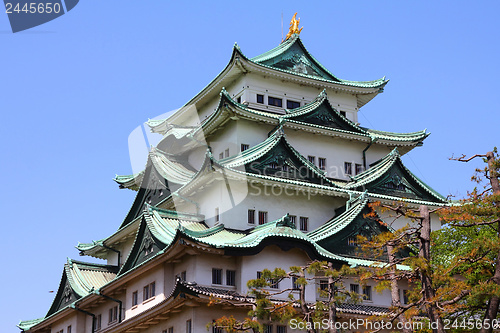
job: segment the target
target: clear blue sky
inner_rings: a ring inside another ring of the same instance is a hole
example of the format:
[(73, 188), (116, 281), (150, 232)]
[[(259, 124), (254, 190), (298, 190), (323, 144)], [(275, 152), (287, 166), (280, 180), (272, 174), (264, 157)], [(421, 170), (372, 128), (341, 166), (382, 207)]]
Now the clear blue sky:
[(401, 132), (427, 129), (433, 133), (421, 148), (417, 148), (405, 158), (408, 167), (442, 194), (464, 194), (471, 186), (469, 179), (476, 164), (463, 164), (447, 160), (453, 154), (484, 153), (499, 143), (499, 103), (498, 94), (499, 66), (499, 1), (438, 1), (324, 1), (287, 1), (280, 4), (268, 1), (242, 1), (186, 3), (163, 1), (84, 0), (65, 16), (25, 32), (11, 34), (6, 14), (0, 14), (1, 75), (0, 88), (0, 167), (3, 189), (0, 193), (2, 216), (2, 266), (0, 274), (4, 303), (0, 312), (0, 332), (15, 332), (18, 320), (42, 317), (48, 309), (59, 283), (66, 257), (79, 259), (75, 244), (106, 237), (119, 226), (132, 203), (134, 192), (119, 189), (112, 179), (116, 173), (125, 175), (131, 171), (127, 143), (129, 133), (146, 120), (183, 105), (223, 69), (230, 57), (233, 44), (236, 40), (246, 55), (255, 56), (277, 45), (281, 38), (280, 18), (283, 11), (286, 27), (295, 10), (301, 19), (303, 41), (311, 52), (338, 77), (351, 80), (371, 80), (385, 75), (391, 80), (383, 93), (362, 109), (359, 119), (362, 125), (376, 129)]

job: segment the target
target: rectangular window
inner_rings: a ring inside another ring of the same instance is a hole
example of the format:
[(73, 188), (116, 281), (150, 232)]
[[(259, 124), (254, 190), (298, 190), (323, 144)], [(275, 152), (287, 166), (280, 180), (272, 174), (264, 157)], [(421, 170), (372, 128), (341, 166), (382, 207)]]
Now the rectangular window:
[(402, 290), (403, 305), (404, 303), (405, 305), (409, 303), (408, 294), (408, 290)]
[(162, 333), (174, 333), (174, 329), (175, 328), (171, 327), (166, 330), (162, 331)]
[(347, 242), (348, 242), (348, 246), (352, 246), (353, 247), (357, 246), (357, 238), (355, 237), (348, 237)]
[(310, 156), (309, 154), (308, 158), (309, 162), (310, 162), (315, 165), (315, 156)]
[(308, 229), (308, 217), (300, 217), (300, 230), (303, 231), (307, 231)]
[(71, 325), (67, 327), (67, 333), (72, 333), (72, 326)]
[(357, 175), (361, 173), (362, 171), (363, 173), (363, 166), (361, 164), (357, 164), (356, 162), (355, 167), (355, 174)]
[(248, 224), (255, 224), (255, 210), (253, 209), (249, 209), (248, 212)]
[(293, 101), (289, 100), (287, 100), (287, 109), (294, 109), (300, 107), (300, 102)]
[(241, 152), (245, 151), (249, 149), (249, 145), (247, 144), (241, 144)]
[(212, 326), (212, 333), (223, 333), (223, 328)]
[(261, 271), (257, 271), (257, 279), (260, 279), (262, 276), (262, 272)]
[(215, 221), (216, 223), (220, 222), (219, 208), (217, 206), (215, 209)]
[(292, 225), (296, 225), (294, 226), (297, 227), (296, 220), (297, 220), (295, 215), (289, 215), (290, 220), (290, 224)]
[(318, 166), (320, 170), (326, 170), (326, 158), (323, 158), (319, 157), (318, 160)]
[(221, 285), (222, 283), (222, 269), (214, 268), (212, 268), (212, 284), (216, 284)]
[(117, 319), (118, 307), (116, 306), (114, 307), (109, 309), (108, 324), (113, 322), (117, 321)]
[(224, 158), (224, 154), (222, 151), (219, 155), (219, 159), (223, 159)]
[(225, 156), (226, 158), (229, 157), (229, 149), (226, 149), (225, 152)]
[(143, 291), (143, 301), (145, 301), (155, 296), (155, 282), (153, 282), (148, 285), (144, 286)]
[(263, 211), (259, 211), (259, 225), (261, 225), (267, 223), (268, 213), (268, 212)]
[(235, 286), (236, 280), (236, 271), (234, 270), (226, 270), (226, 285), (231, 286)]
[(269, 96), (268, 99), (268, 105), (270, 105), (278, 107), (282, 107), (282, 99)]
[(181, 271), (180, 278), (182, 281), (186, 281), (187, 280), (186, 277), (186, 271), (183, 271), (182, 273)]
[(372, 299), (372, 295), (371, 286), (364, 286), (363, 289), (363, 295), (365, 300), (371, 301)]
[(257, 103), (264, 104), (264, 95), (258, 94), (257, 95)]
[(102, 315), (100, 314), (95, 317), (95, 327), (97, 330), (101, 329), (102, 323)]
[(237, 103), (239, 103), (241, 104), (241, 96), (237, 97), (237, 101), (236, 99)]
[(274, 282), (275, 281), (270, 281), (271, 283), (270, 288), (277, 289), (279, 289), (279, 283), (278, 281)]
[(187, 320), (186, 323), (186, 333), (192, 333), (192, 322), (191, 320)]
[(359, 293), (359, 285), (357, 284), (350, 284), (350, 291), (355, 293)]
[(344, 111), (339, 111), (342, 116), (346, 117), (346, 112)]
[(132, 294), (132, 306), (136, 306), (138, 303), (138, 291), (134, 291)]
[(263, 333), (272, 333), (272, 327), (273, 329), (272, 325), (266, 324), (264, 324), (263, 327)]
[(276, 328), (276, 333), (285, 333), (287, 332), (287, 328), (286, 326), (278, 325)]
[(345, 175), (352, 175), (352, 163), (350, 162), (345, 162), (344, 165), (344, 171)]
[(319, 286), (320, 290), (327, 291), (328, 289), (328, 280), (320, 280)]

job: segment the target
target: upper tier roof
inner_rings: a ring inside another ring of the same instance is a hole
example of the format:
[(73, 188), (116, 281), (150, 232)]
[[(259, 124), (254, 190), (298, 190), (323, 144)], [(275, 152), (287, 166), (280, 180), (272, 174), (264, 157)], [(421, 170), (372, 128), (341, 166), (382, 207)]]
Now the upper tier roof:
[[(292, 37), (275, 48), (259, 56), (252, 58), (245, 56), (238, 45), (234, 45), (230, 61), (222, 71), (205, 87), (189, 101), (185, 105), (185, 107), (207, 103), (218, 94), (222, 87), (228, 87), (238, 78), (250, 72), (281, 80), (318, 88), (325, 88), (357, 95), (357, 108), (363, 106), (380, 93), (388, 82), (385, 78), (369, 81), (353, 81), (340, 79), (332, 74), (307, 51), (298, 35), (293, 35)], [(183, 114), (182, 109), (171, 117), (182, 120)], [(178, 124), (184, 124), (181, 120)]]
[(250, 59), (249, 60), (260, 65), (297, 75), (304, 76), (316, 79), (348, 86), (368, 88), (382, 88), (388, 81), (384, 77), (376, 80), (368, 81), (353, 81), (340, 79), (334, 75), (329, 71), (307, 51), (298, 34), (293, 34), (292, 37), (283, 42), (271, 50)]

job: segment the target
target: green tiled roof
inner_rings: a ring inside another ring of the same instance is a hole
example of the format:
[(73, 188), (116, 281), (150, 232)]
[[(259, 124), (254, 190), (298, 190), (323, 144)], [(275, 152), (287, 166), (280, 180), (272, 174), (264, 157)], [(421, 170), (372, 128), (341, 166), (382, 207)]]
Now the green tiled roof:
[(32, 327), (42, 322), (45, 318), (46, 317), (44, 317), (40, 318), (31, 320), (20, 321), (20, 323), (16, 326), (18, 327), (22, 330), (25, 331), (29, 330)]
[[(394, 148), (390, 153), (380, 160), (374, 163), (373, 166), (361, 173), (353, 177), (344, 187), (348, 189), (357, 189), (375, 184), (390, 176), (395, 177), (401, 177), (396, 174), (400, 169), (403, 174), (403, 178), (408, 178), (408, 181), (413, 182), (425, 193), (427, 193), (433, 200), (431, 201), (436, 201), (444, 203), (446, 199), (440, 194), (418, 178), (408, 169), (404, 166), (397, 148)], [(369, 189), (370, 195), (372, 195), (373, 189)], [(429, 200), (425, 198), (417, 198), (416, 199)], [(384, 193), (376, 193), (384, 195)]]
[(282, 43), (273, 49), (253, 58), (247, 59), (259, 65), (266, 67), (296, 75), (302, 76), (348, 86), (364, 88), (381, 88), (389, 81), (384, 78), (370, 81), (353, 81), (340, 79), (334, 75), (329, 71), (307, 51), (300, 38), (296, 33), (292, 37)]

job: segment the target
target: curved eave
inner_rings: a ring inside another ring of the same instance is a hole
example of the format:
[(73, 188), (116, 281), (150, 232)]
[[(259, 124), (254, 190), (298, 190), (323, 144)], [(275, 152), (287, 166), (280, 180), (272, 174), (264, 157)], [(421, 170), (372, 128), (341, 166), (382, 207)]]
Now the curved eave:
[(144, 176), (144, 171), (142, 171), (138, 173), (133, 175), (116, 175), (114, 179), (113, 180), (118, 184), (121, 189), (130, 189), (135, 191), (139, 191), (140, 185)]
[(125, 226), (124, 226), (108, 237), (101, 240), (95, 241), (90, 242), (92, 243), (79, 243), (75, 248), (79, 251), (81, 255), (86, 255), (101, 259), (106, 259), (108, 254), (111, 250), (104, 247), (104, 245), (112, 248), (117, 245), (127, 241), (131, 238), (134, 238), (139, 227), (142, 214), (135, 219)]

